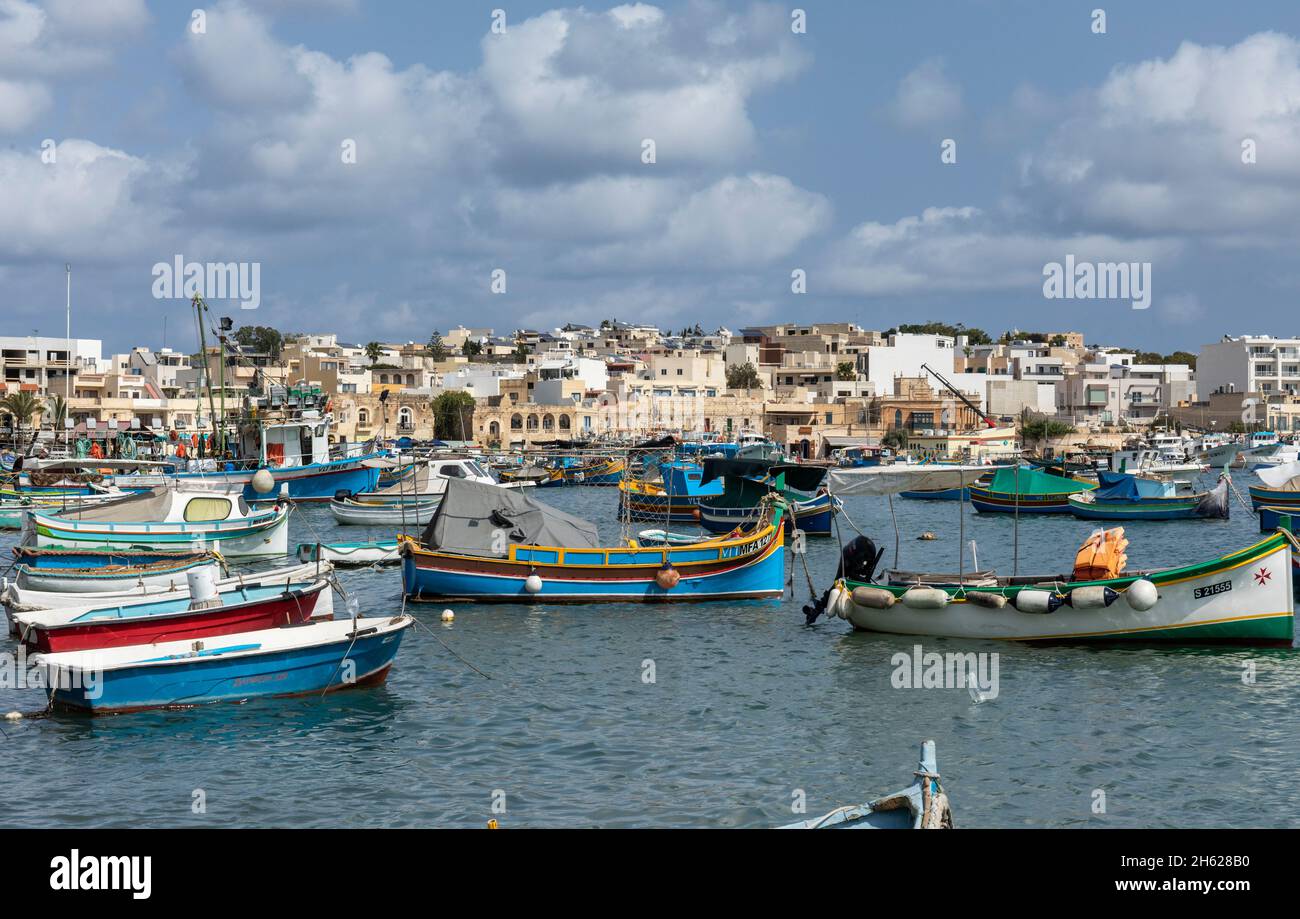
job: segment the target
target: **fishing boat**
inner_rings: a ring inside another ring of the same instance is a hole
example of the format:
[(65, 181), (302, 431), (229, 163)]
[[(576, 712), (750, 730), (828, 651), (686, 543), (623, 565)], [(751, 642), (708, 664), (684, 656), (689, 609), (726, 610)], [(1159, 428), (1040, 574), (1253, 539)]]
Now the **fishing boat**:
[[(191, 597), (188, 577), (183, 582), (169, 586), (122, 585), (115, 589), (92, 592), (72, 593), (57, 591), (41, 591), (20, 587), (4, 578), (0, 598), (11, 618), (16, 613), (35, 610), (53, 609), (91, 604), (108, 605), (125, 602), (133, 602), (141, 598)], [(283, 565), (250, 572), (240, 571), (218, 578), (215, 582), (217, 590), (248, 588), (279, 585), (282, 589), (297, 582), (308, 581), (329, 575), (332, 566), (327, 560), (313, 564)], [(332, 610), (332, 594), (326, 593), (317, 603), (322, 611)]]
[(1099, 488), (1068, 496), (1069, 509), (1077, 518), (1089, 520), (1152, 520), (1227, 519), (1229, 514), (1228, 499), (1229, 480), (1222, 475), (1217, 486), (1209, 492), (1178, 496), (1173, 480), (1144, 478), (1124, 473), (1099, 472)]
[(620, 514), (626, 512), (632, 519), (663, 521), (667, 523), (697, 522), (700, 518), (699, 504), (709, 499), (723, 496), (724, 488), (721, 479), (703, 483), (703, 467), (688, 461), (676, 460), (657, 464), (652, 468), (659, 481), (623, 481), (619, 483), (620, 501)]
[(318, 597), (329, 589), (329, 580), (321, 578), (314, 581), (285, 585), (234, 588), (212, 593), (213, 599), (199, 601), (189, 597), (144, 598), (108, 606), (71, 607), (14, 614), (14, 626), (20, 640), (30, 652), (53, 653), (177, 641), (199, 640), (305, 622), (317, 616)]
[(565, 470), (565, 478), (568, 483), (589, 486), (617, 486), (623, 478), (626, 467), (625, 461), (616, 457), (606, 457), (573, 470)]
[(1258, 468), (1255, 473), (1263, 484), (1249, 486), (1248, 490), (1253, 510), (1257, 510), (1261, 507), (1281, 508), (1286, 507), (1300, 509), (1300, 461), (1273, 467)]
[(1070, 513), (1070, 495), (1098, 488), (1097, 483), (1053, 474), (1032, 466), (1000, 467), (987, 485), (969, 486), (970, 503), (981, 513), (1016, 513), (1027, 514)]
[(504, 484), (513, 484), (530, 485), (540, 487), (550, 487), (563, 484), (563, 471), (532, 464), (497, 469), (497, 478)]
[(1194, 565), (1139, 571), (1120, 571), (1111, 577), (1091, 577), (1080, 571), (1004, 577), (987, 570), (966, 575), (887, 572), (884, 582), (848, 577), (828, 608), (858, 629), (898, 634), (1037, 642), (1175, 642), (1189, 644), (1216, 642), (1291, 645), (1294, 633), (1294, 601), (1292, 592), (1291, 541), (1286, 533), (1276, 533), (1249, 547)]
[(421, 526), (429, 522), (437, 508), (441, 499), (413, 498), (405, 501), (391, 500), (372, 500), (360, 498), (336, 498), (330, 502), (330, 510), (337, 523), (344, 525), (377, 526), (396, 528), (407, 526)]
[(303, 562), (326, 561), (337, 567), (361, 567), (385, 564), (394, 564), (400, 561), (396, 540), (389, 541), (363, 542), (305, 543), (299, 544), (296, 550), (296, 557)]
[(70, 549), (64, 548), (40, 548), (28, 545), (18, 545), (12, 549), (16, 565), (23, 565), (33, 568), (90, 568), (110, 566), (139, 566), (165, 562), (177, 563), (208, 558), (212, 553), (183, 550), (155, 550), (131, 548), (91, 547)]
[(414, 623), (410, 615), (339, 620), (315, 620), (291, 626), (240, 633), (219, 638), (35, 655), (29, 661), (43, 671), (53, 707), (99, 714), (246, 700), (259, 697), (301, 695), (378, 684), (386, 678), (399, 648), (404, 630)]
[(779, 598), (782, 594), (783, 506), (773, 500), (769, 514), (749, 534), (681, 547), (601, 546), (595, 526), (536, 501), (528, 495), (473, 483), (453, 482), (421, 539), (399, 538), (405, 596), (412, 600), (470, 599), (515, 602), (577, 601), (670, 601)]
[(164, 560), (135, 564), (131, 563), (74, 567), (44, 567), (21, 563), (16, 566), (15, 584), (21, 589), (77, 594), (112, 591), (127, 587), (167, 588), (184, 584), (190, 571), (203, 566), (216, 566), (215, 557), (210, 553), (188, 553), (176, 560)]
[(713, 536), (706, 536), (682, 534), (660, 529), (646, 529), (638, 532), (638, 544), (645, 547), (654, 546), (680, 546), (695, 545), (717, 538)]
[(501, 487), (525, 487), (532, 484), (528, 482), (502, 482), (475, 459), (466, 457), (449, 457), (428, 460), (419, 464), (403, 481), (373, 491), (351, 494), (353, 498), (368, 502), (380, 502), (384, 501), (409, 502), (415, 499), (426, 500), (439, 498), (445, 491), (447, 482), (451, 480), (468, 480)]
[(289, 505), (281, 502), (269, 509), (253, 511), (239, 492), (187, 487), (175, 488), (160, 487), (116, 502), (60, 515), (33, 511), (28, 514), (25, 540), (39, 547), (69, 547), (104, 546), (195, 550), (217, 549), (226, 557), (283, 556), (287, 551)]
[(912, 784), (903, 789), (865, 803), (838, 808), (820, 817), (789, 824), (780, 829), (951, 829), (953, 824), (949, 800), (941, 787), (934, 740), (927, 740), (921, 746), (919, 760)]
[(722, 480), (724, 492), (721, 496), (705, 499), (698, 504), (700, 525), (711, 532), (726, 533), (754, 525), (764, 512), (763, 497), (773, 493), (781, 494), (786, 500), (795, 528), (808, 535), (829, 536), (832, 531), (832, 520), (840, 502), (821, 487), (827, 472), (827, 467), (713, 458), (704, 460), (701, 484), (706, 485), (715, 480)]
[(957, 501), (970, 501), (970, 488), (962, 488), (905, 491), (900, 493), (901, 498), (912, 500)]

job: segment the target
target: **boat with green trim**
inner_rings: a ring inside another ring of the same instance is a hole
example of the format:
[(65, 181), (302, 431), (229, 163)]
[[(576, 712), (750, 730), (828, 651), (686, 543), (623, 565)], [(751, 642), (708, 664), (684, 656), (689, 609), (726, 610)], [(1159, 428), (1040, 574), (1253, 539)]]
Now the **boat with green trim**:
[(1164, 569), (1133, 572), (1102, 580), (1074, 580), (1071, 574), (1001, 577), (991, 572), (977, 572), (963, 576), (894, 572), (877, 584), (869, 571), (864, 580), (844, 579), (827, 604), (828, 611), (850, 622), (856, 629), (910, 635), (1051, 642), (1101, 641), (1173, 642), (1187, 644), (1226, 642), (1265, 645), (1292, 645), (1294, 638), (1294, 605), (1291, 555), (1294, 537), (1278, 531), (1247, 548), (1197, 564)]
[(1218, 485), (1211, 491), (1178, 496), (1173, 480), (1143, 478), (1123, 473), (1099, 472), (1100, 488), (1069, 495), (1068, 502), (1070, 511), (1079, 519), (1115, 521), (1144, 520), (1227, 519), (1229, 514), (1228, 495), (1229, 482), (1226, 476), (1222, 476)]
[(971, 504), (981, 513), (1018, 513), (1022, 514), (1071, 513), (1070, 496), (1098, 488), (1098, 483), (1076, 478), (1058, 475), (1027, 465), (1016, 467), (1005, 467), (997, 469), (988, 485), (972, 485), (968, 489)]

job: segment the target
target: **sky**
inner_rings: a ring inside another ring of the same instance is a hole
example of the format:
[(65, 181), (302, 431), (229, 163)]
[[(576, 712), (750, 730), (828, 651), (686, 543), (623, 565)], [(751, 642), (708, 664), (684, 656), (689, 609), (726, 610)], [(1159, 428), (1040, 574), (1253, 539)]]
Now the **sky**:
[[(73, 266), (73, 336), (103, 339), (106, 352), (139, 345), (194, 350), (197, 336), (186, 300), (158, 297), (156, 266), (176, 261), (258, 266), (258, 308), (208, 294), (214, 313), (287, 332), (338, 332), (345, 341), (421, 341), (455, 326), (542, 329), (615, 318), (670, 327), (855, 321), (870, 330), (935, 319), (989, 330), (1083, 331), (1088, 341), (1170, 353), (1240, 333), (1300, 336), (1295, 307), (1300, 270), (1300, 3), (1278, 2), (1008, 0), (590, 3), (363, 0), (219, 0), (195, 11), (198, 0), (0, 0), (0, 335), (64, 334), (65, 263)], [(1131, 263), (1149, 282), (1149, 307), (1135, 310), (1132, 297), (1045, 297), (1045, 269), (1072, 264)]]

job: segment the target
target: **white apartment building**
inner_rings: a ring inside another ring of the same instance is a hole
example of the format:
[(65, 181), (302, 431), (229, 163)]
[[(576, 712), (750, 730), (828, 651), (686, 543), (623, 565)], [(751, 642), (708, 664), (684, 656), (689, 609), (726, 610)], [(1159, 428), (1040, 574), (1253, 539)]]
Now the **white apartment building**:
[(1214, 393), (1227, 392), (1278, 394), (1300, 392), (1300, 338), (1278, 338), (1246, 335), (1238, 337), (1226, 336), (1219, 342), (1202, 346), (1197, 364), (1198, 389), (1204, 399)]
[(866, 348), (866, 367), (859, 372), (874, 385), (876, 393), (893, 393), (895, 379), (901, 377), (923, 377), (934, 382), (920, 367), (923, 363), (950, 379), (954, 371), (954, 338), (940, 335), (898, 333), (890, 336), (886, 346), (873, 346)]
[(42, 398), (55, 394), (63, 395), (68, 388), (75, 391), (78, 371), (98, 372), (103, 361), (101, 340), (60, 338), (31, 336), (0, 337), (0, 362), (3, 366), (3, 392), (29, 391)]

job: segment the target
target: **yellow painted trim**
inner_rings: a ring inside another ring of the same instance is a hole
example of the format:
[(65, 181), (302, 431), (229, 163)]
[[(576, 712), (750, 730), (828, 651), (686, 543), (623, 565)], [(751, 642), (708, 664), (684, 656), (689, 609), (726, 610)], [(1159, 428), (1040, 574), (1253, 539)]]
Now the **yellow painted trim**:
[(1293, 615), (1291, 611), (1275, 612), (1208, 620), (1201, 620), (1173, 625), (1134, 629), (1121, 629), (1082, 633), (1083, 632), (1055, 633), (1050, 635), (1009, 637), (1003, 640), (1022, 641), (1033, 641), (1059, 639), (1064, 640), (1108, 635), (1135, 634), (1164, 631), (1246, 621), (1262, 620), (1271, 618), (1288, 617)]

